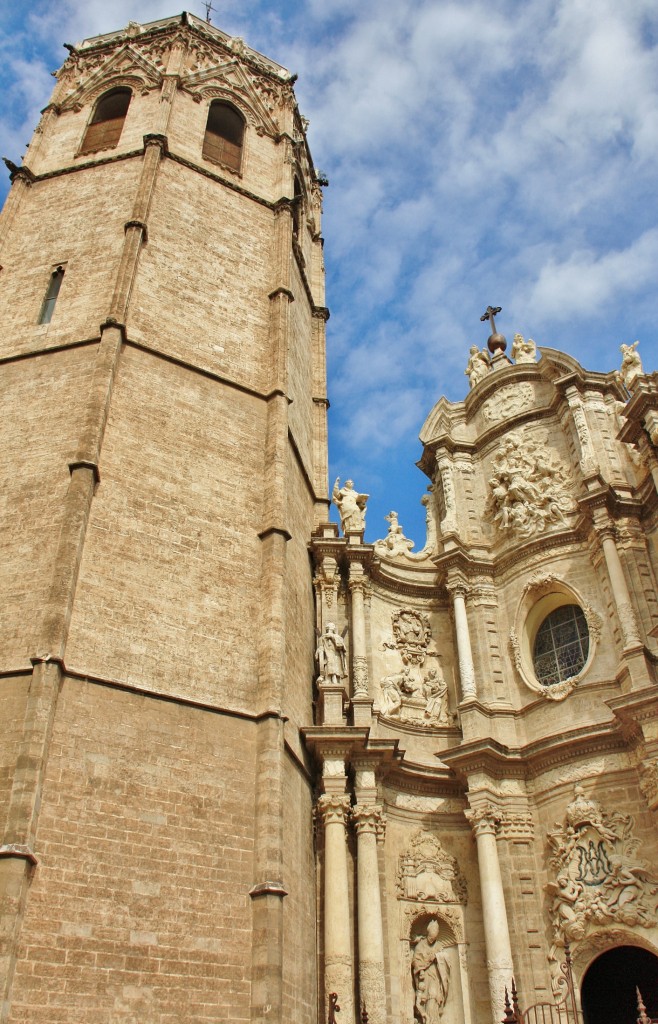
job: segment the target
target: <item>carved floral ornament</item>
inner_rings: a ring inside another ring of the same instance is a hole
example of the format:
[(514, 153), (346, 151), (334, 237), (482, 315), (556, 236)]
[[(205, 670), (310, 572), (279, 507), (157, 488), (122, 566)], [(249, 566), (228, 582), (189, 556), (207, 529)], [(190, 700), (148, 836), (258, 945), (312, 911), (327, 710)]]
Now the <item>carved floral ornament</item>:
[(651, 928), (655, 927), (658, 898), (658, 881), (635, 855), (640, 843), (633, 835), (634, 821), (630, 815), (622, 815), (618, 810), (608, 814), (594, 798), (588, 797), (582, 785), (575, 785), (573, 798), (567, 807), (563, 824), (557, 823), (547, 837), (551, 853), (548, 863), (555, 879), (545, 888), (550, 902), (549, 911), (553, 932), (553, 945), (550, 956), (554, 965), (558, 962), (560, 949), (567, 941), (576, 946), (585, 940), (590, 941), (593, 933), (610, 927)]
[[(533, 575), (525, 585), (515, 619), (515, 624), (509, 635), (510, 648), (516, 669), (527, 687), (550, 700), (563, 700), (574, 690), (592, 664), (597, 642), (601, 638), (603, 619), (593, 606), (556, 574), (538, 572)], [(573, 674), (549, 685), (543, 685), (537, 675), (535, 664), (535, 642), (539, 629), (553, 611), (570, 605), (578, 608), (584, 617), (588, 639), (588, 650), (582, 666)]]
[(65, 73), (62, 77), (62, 83), (72, 85), (71, 91), (59, 102), (60, 110), (78, 110), (88, 103), (94, 103), (101, 94), (109, 89), (118, 85), (125, 85), (144, 93), (160, 87), (162, 82), (162, 72), (160, 68), (136, 49), (132, 41), (117, 50), (108, 57), (104, 54), (74, 57), (70, 66), (65, 65)]
[(497, 529), (525, 538), (544, 532), (550, 525), (567, 525), (566, 514), (576, 510), (576, 503), (570, 491), (571, 480), (568, 473), (563, 467), (556, 452), (548, 446), (548, 431), (537, 432), (531, 437), (517, 430), (509, 434), (501, 441), (492, 460), (489, 482), (489, 497), (483, 513)]

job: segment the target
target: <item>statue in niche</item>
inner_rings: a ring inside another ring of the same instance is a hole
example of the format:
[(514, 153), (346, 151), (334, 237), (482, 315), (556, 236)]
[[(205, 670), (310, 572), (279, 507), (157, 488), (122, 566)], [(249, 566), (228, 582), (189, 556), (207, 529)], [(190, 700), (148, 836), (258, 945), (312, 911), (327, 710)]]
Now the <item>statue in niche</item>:
[(622, 362), (620, 372), (621, 379), (625, 386), (629, 390), (637, 377), (643, 373), (643, 369), (641, 359), (637, 349), (640, 341), (636, 341), (631, 345), (622, 344), (619, 349), (622, 354)]
[(342, 680), (347, 676), (345, 643), (343, 637), (336, 633), (336, 625), (332, 622), (327, 622), (324, 631), (319, 638), (316, 653), (316, 660), (319, 672), (318, 680), (335, 685), (341, 685)]
[(448, 688), (440, 668), (435, 668), (429, 670), (423, 681), (422, 691), (426, 701), (426, 705), (424, 714), (427, 719), (438, 724), (448, 724), (447, 692)]
[(432, 918), (427, 925), (426, 934), (416, 939), (411, 964), (412, 977), (415, 995), (414, 1002), (414, 1015), (421, 1024), (440, 1024), (449, 993), (450, 965), (439, 940), (440, 928), (438, 920)]
[(471, 388), (475, 387), (489, 372), (491, 368), (490, 359), (485, 349), (480, 350), (477, 345), (470, 346), (470, 355), (466, 370), (464, 372), (469, 378)]
[(344, 534), (363, 532), (365, 528), (365, 516), (367, 500), (369, 496), (356, 491), (352, 480), (347, 480), (343, 487), (339, 487), (341, 478), (337, 477), (334, 486), (332, 494), (333, 501), (339, 511), (342, 529)]
[(414, 545), (415, 542), (405, 537), (403, 530), (399, 523), (397, 512), (391, 511), (388, 515), (384, 517), (389, 524), (388, 532), (386, 538), (375, 541), (375, 551), (380, 555), (392, 557), (409, 552)]
[(525, 340), (521, 334), (517, 333), (514, 336), (511, 352), (511, 357), (515, 360), (516, 364), (529, 363), (535, 363), (537, 355), (536, 343), (531, 339)]

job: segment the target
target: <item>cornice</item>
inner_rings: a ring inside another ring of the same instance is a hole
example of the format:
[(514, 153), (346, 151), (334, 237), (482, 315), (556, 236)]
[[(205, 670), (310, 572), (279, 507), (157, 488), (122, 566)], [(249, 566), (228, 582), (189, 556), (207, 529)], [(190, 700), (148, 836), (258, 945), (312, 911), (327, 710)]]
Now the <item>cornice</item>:
[(140, 42), (149, 41), (160, 35), (176, 34), (181, 32), (199, 37), (231, 58), (238, 57), (241, 62), (249, 66), (254, 72), (274, 80), (280, 85), (292, 86), (292, 80), (297, 76), (291, 76), (287, 69), (245, 45), (238, 55), (231, 45), (232, 37), (190, 14), (185, 11), (182, 15), (149, 23), (140, 27), (141, 31), (134, 36), (130, 35), (124, 30), (112, 34), (90, 37), (82, 41), (74, 50), (72, 57), (67, 58), (66, 64), (77, 57), (109, 51), (128, 42)]
[(601, 752), (615, 753), (627, 751), (628, 747), (616, 724), (612, 722), (576, 729), (539, 740), (519, 748), (511, 748), (491, 738), (473, 741), (449, 751), (442, 751), (438, 757), (466, 779), (472, 773), (482, 771), (496, 778), (535, 778), (550, 768)]

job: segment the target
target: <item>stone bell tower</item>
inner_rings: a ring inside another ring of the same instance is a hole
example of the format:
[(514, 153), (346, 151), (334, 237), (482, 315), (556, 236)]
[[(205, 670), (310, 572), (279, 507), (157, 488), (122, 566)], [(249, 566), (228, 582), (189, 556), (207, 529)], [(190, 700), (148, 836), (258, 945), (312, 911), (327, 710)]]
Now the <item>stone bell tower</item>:
[(310, 778), (298, 730), (311, 719), (314, 613), (307, 544), (314, 526), (326, 518), (325, 329), (320, 190), (287, 70), (199, 19), (186, 14), (86, 40), (71, 49), (21, 168), (10, 164), (13, 185), (0, 223), (2, 331), (0, 694), (0, 930), (1, 1021), (303, 1020), (316, 1012), (315, 905)]

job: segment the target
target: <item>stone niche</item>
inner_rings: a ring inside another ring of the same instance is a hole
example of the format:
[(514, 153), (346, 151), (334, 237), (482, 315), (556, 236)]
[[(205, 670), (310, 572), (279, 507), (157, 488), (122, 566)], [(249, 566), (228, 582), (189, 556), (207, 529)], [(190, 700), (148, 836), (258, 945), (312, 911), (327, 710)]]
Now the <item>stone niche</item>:
[(470, 1024), (472, 1019), (469, 997), (468, 966), (464, 933), (464, 909), (467, 899), (467, 884), (455, 858), (445, 851), (436, 834), (424, 829), (418, 829), (413, 833), (407, 846), (399, 856), (396, 886), (399, 910), (400, 1021), (404, 1024)]

